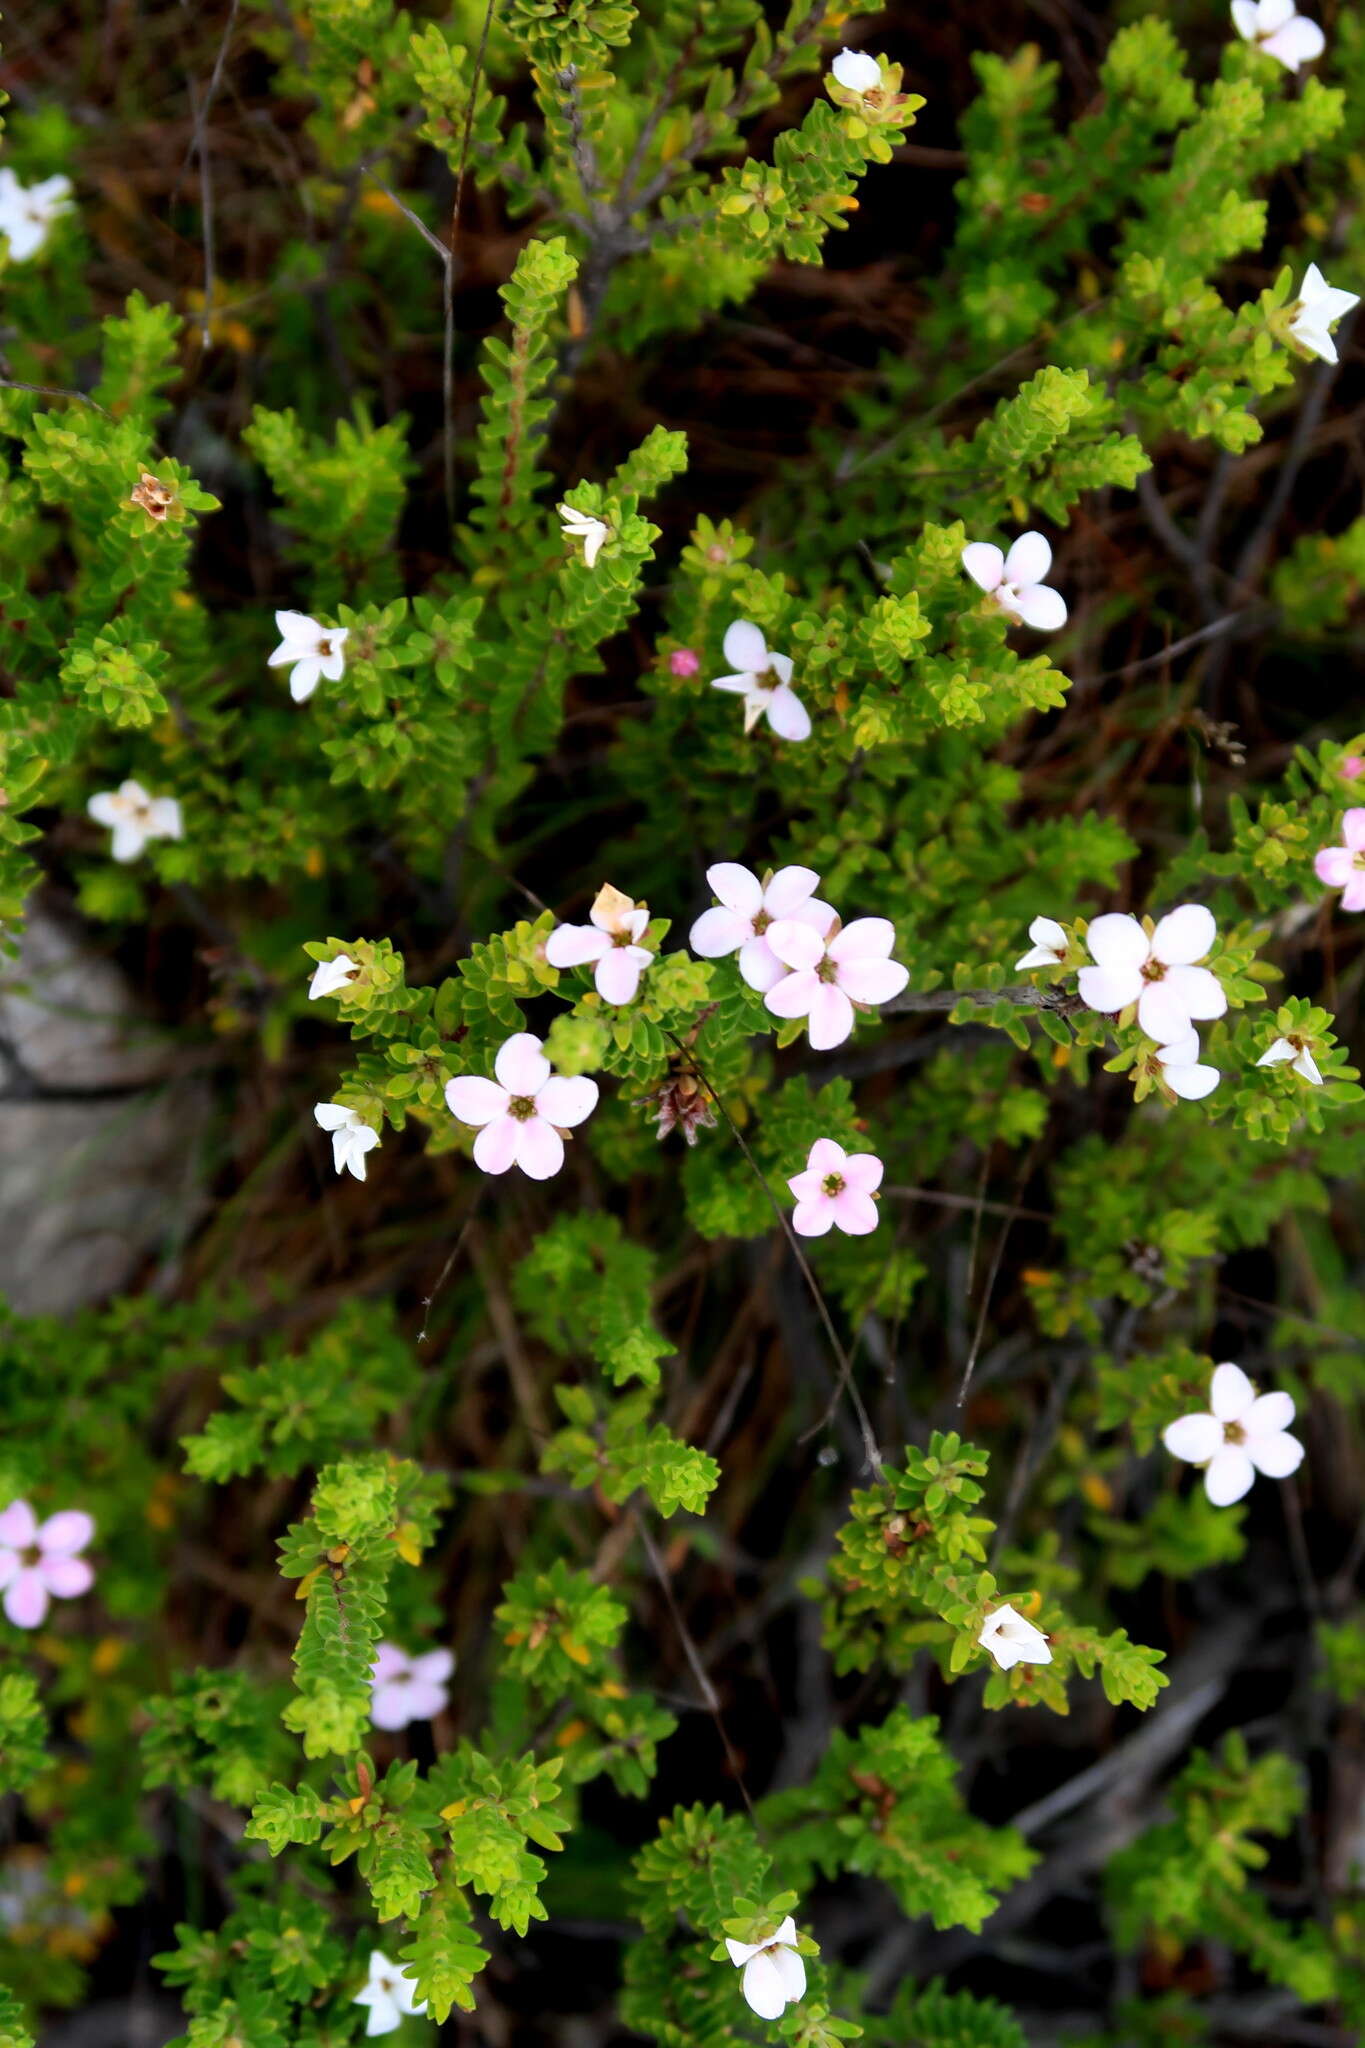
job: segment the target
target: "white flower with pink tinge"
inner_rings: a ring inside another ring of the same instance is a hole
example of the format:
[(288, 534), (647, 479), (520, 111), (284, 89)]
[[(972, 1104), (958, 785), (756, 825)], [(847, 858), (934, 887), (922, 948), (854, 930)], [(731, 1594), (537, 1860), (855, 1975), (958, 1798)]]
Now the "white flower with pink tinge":
[(1096, 965), (1079, 970), (1078, 990), (1085, 1005), (1102, 1014), (1115, 1014), (1136, 1003), (1140, 1029), (1159, 1044), (1168, 1046), (1187, 1037), (1194, 1022), (1212, 1020), (1225, 1014), (1228, 998), (1213, 971), (1197, 964), (1207, 956), (1216, 941), (1217, 927), (1211, 912), (1202, 905), (1189, 904), (1178, 907), (1159, 921), (1150, 937), (1135, 917), (1117, 912), (1103, 915), (1090, 922), (1085, 941)]
[(748, 734), (761, 717), (766, 717), (770, 729), (780, 737), (794, 742), (806, 740), (812, 730), (809, 715), (790, 685), (794, 664), (789, 656), (770, 651), (759, 627), (751, 622), (735, 620), (728, 629), (723, 640), (723, 654), (737, 672), (712, 679), (711, 687), (742, 695), (745, 700), (744, 729)]
[(853, 1030), (855, 1008), (869, 1009), (888, 1002), (906, 988), (909, 970), (888, 958), (895, 940), (895, 928), (887, 918), (861, 918), (827, 936), (792, 918), (778, 920), (766, 932), (767, 943), (779, 960), (792, 971), (764, 995), (765, 1007), (782, 1020), (806, 1017), (810, 1045), (817, 1050), (827, 1050), (844, 1042)]
[(1068, 609), (1062, 596), (1043, 582), (1051, 567), (1052, 551), (1045, 537), (1034, 530), (1017, 538), (1006, 557), (998, 546), (990, 543), (969, 543), (962, 551), (961, 561), (969, 576), (1011, 617), (1040, 631), (1055, 631), (1066, 623)]
[(725, 1945), (733, 1964), (742, 1970), (742, 1991), (747, 2004), (761, 2019), (772, 2020), (780, 2018), (787, 2004), (799, 2001), (806, 1992), (806, 1975), (803, 1961), (796, 1948), (799, 1937), (792, 1916), (787, 1916), (767, 1943), (748, 1944), (726, 1937)]
[(90, 1563), (78, 1554), (90, 1543), (96, 1529), (91, 1515), (77, 1509), (58, 1512), (40, 1524), (26, 1500), (14, 1500), (0, 1516), (0, 1580), (5, 1614), (14, 1626), (27, 1629), (39, 1627), (45, 1620), (51, 1598), (75, 1598), (87, 1592), (93, 1583), (94, 1574)]
[(456, 1665), (453, 1651), (441, 1649), (410, 1657), (393, 1643), (380, 1642), (372, 1667), (371, 1719), (374, 1726), (387, 1731), (399, 1731), (414, 1722), (429, 1721), (445, 1710), (449, 1701), (448, 1682)]
[(1341, 908), (1348, 911), (1365, 911), (1365, 807), (1354, 807), (1345, 811), (1342, 827), (1343, 845), (1322, 849), (1315, 855), (1314, 866), (1318, 878), (1330, 887), (1343, 889)]
[(1231, 10), (1239, 35), (1276, 59), (1289, 70), (1296, 72), (1303, 63), (1313, 61), (1323, 53), (1325, 42), (1323, 31), (1315, 21), (1298, 14), (1293, 0), (1231, 0)]
[(1204, 1481), (1207, 1498), (1215, 1505), (1230, 1505), (1245, 1496), (1258, 1473), (1281, 1479), (1296, 1471), (1304, 1456), (1303, 1446), (1286, 1432), (1295, 1415), (1295, 1405), (1288, 1393), (1274, 1392), (1258, 1396), (1252, 1382), (1238, 1364), (1222, 1363), (1213, 1372), (1210, 1393), (1210, 1413), (1191, 1413), (1170, 1424), (1163, 1433), (1163, 1444), (1177, 1459), (1205, 1467)]
[(805, 1169), (788, 1179), (788, 1186), (798, 1202), (791, 1222), (797, 1235), (817, 1237), (835, 1228), (849, 1235), (862, 1236), (875, 1230), (880, 1216), (874, 1196), (881, 1183), (884, 1170), (882, 1159), (870, 1153), (849, 1154), (835, 1141), (823, 1137), (812, 1144)]
[(599, 891), (590, 910), (590, 925), (559, 925), (546, 942), (545, 957), (549, 964), (560, 969), (593, 963), (596, 989), (604, 1001), (619, 1006), (634, 1000), (643, 971), (653, 962), (654, 955), (639, 943), (649, 924), (648, 906), (634, 901), (607, 883)]
[(806, 924), (823, 937), (835, 920), (833, 908), (813, 897), (821, 878), (808, 868), (794, 865), (782, 868), (763, 881), (738, 863), (722, 862), (707, 868), (706, 879), (720, 903), (697, 918), (689, 934), (689, 946), (702, 958), (713, 959), (739, 952), (738, 969), (749, 988), (765, 993), (788, 973), (787, 965), (772, 951), (766, 936), (773, 924), (783, 918)]
[(446, 1103), (457, 1119), (479, 1130), (473, 1147), (475, 1161), (483, 1171), (497, 1176), (516, 1164), (532, 1179), (545, 1180), (558, 1173), (564, 1162), (564, 1136), (589, 1116), (598, 1101), (598, 1084), (589, 1077), (555, 1076), (543, 1052), (542, 1041), (531, 1033), (517, 1033), (504, 1042), (494, 1061), (496, 1081), (474, 1076), (453, 1077), (445, 1086)]

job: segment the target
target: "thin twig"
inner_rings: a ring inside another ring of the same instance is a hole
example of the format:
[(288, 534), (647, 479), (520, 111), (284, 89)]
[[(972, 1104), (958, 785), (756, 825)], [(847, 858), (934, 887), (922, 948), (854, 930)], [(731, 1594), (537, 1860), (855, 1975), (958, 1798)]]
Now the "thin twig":
[(426, 1342), (432, 1309), (466, 1242), (488, 1185), (487, 1179), (481, 1176), (474, 1198), (437, 1279), (429, 1294), (423, 1298), (424, 1317), (417, 1339), (419, 1345)]
[(719, 1699), (677, 1602), (666, 1567), (641, 1517), (636, 1517), (636, 1528), (643, 1548), (658, 1581), (689, 1665), (702, 1696), (703, 1703), (713, 1719), (729, 1766), (752, 1822), (758, 1827), (758, 1818), (745, 1782), (739, 1759), (727, 1732)]

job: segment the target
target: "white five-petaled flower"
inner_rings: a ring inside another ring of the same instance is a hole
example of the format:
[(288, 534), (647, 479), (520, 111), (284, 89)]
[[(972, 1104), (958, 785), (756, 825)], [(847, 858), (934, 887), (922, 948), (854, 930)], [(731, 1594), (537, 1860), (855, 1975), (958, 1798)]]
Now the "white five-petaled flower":
[(363, 1182), (366, 1178), (365, 1155), (381, 1143), (380, 1133), (364, 1120), (357, 1109), (332, 1102), (315, 1104), (314, 1114), (317, 1124), (332, 1137), (334, 1166), (338, 1175), (348, 1170), (354, 1177)]
[(369, 2007), (365, 2035), (372, 2037), (396, 2031), (405, 2016), (422, 2014), (427, 2010), (426, 2001), (417, 2000), (415, 1981), (377, 1949), (370, 1956), (367, 1985), (351, 2002)]
[(410, 1657), (393, 1643), (380, 1641), (371, 1670), (371, 1719), (374, 1726), (387, 1731), (398, 1731), (415, 1722), (428, 1721), (444, 1711), (449, 1701), (448, 1683), (455, 1666), (454, 1653), (446, 1647)]
[(1017, 538), (1006, 555), (992, 543), (970, 543), (962, 550), (962, 562), (970, 577), (1010, 616), (1040, 631), (1054, 631), (1066, 623), (1067, 605), (1059, 593), (1044, 583), (1053, 559), (1050, 545), (1042, 534), (1032, 530)]
[(599, 553), (609, 534), (609, 526), (599, 518), (562, 503), (556, 508), (563, 525), (563, 537), (574, 542), (582, 542), (584, 564), (589, 569), (594, 568)]
[(1200, 904), (1181, 905), (1160, 920), (1150, 938), (1134, 916), (1112, 912), (1094, 919), (1087, 928), (1086, 943), (1096, 965), (1080, 969), (1078, 985), (1082, 1000), (1097, 1013), (1114, 1014), (1136, 1002), (1139, 1027), (1159, 1044), (1169, 1045), (1186, 1037), (1195, 1021), (1209, 1021), (1224, 1014), (1228, 1005), (1224, 991), (1213, 971), (1197, 964), (1205, 958), (1216, 940), (1216, 923), (1210, 911)]
[(1018, 1663), (1047, 1664), (1053, 1660), (1047, 1636), (1011, 1605), (1006, 1604), (987, 1616), (977, 1641), (990, 1655), (1002, 1670), (1009, 1670)]
[(89, 817), (113, 831), (111, 850), (114, 860), (126, 863), (138, 857), (150, 841), (159, 838), (182, 838), (183, 820), (179, 800), (167, 797), (152, 798), (137, 781), (130, 779), (122, 783), (117, 791), (99, 793), (88, 800)]
[(70, 208), (72, 189), (70, 179), (59, 174), (26, 188), (21, 184), (12, 169), (0, 167), (0, 230), (8, 239), (11, 261), (24, 261), (36, 254), (46, 241), (54, 222)]
[(330, 960), (318, 964), (311, 978), (308, 995), (310, 1001), (335, 994), (347, 986), (361, 970), (360, 965), (344, 952)]
[(592, 1078), (554, 1075), (537, 1036), (519, 1032), (505, 1040), (494, 1061), (496, 1081), (474, 1076), (458, 1076), (445, 1084), (447, 1106), (460, 1121), (479, 1129), (473, 1150), (475, 1162), (488, 1174), (501, 1174), (515, 1164), (532, 1179), (545, 1180), (557, 1173), (564, 1163), (563, 1134), (589, 1117), (598, 1100), (598, 1085)]
[(1027, 932), (1032, 943), (1030, 950), (1015, 963), (1016, 971), (1057, 967), (1064, 959), (1068, 949), (1067, 933), (1058, 922), (1046, 916), (1033, 918)]
[(1218, 1364), (1211, 1380), (1210, 1413), (1191, 1413), (1170, 1424), (1163, 1433), (1163, 1444), (1177, 1459), (1205, 1467), (1204, 1481), (1207, 1497), (1215, 1505), (1228, 1505), (1244, 1497), (1258, 1472), (1273, 1478), (1287, 1477), (1297, 1469), (1304, 1455), (1302, 1444), (1287, 1432), (1296, 1410), (1291, 1396), (1280, 1391), (1257, 1396), (1253, 1383), (1237, 1364)]
[(1294, 0), (1232, 0), (1231, 10), (1236, 28), (1243, 39), (1257, 45), (1292, 71), (1320, 56), (1325, 48), (1325, 36), (1317, 23), (1297, 13)]
[(874, 1196), (881, 1183), (884, 1170), (882, 1159), (870, 1153), (849, 1154), (836, 1141), (822, 1137), (812, 1144), (805, 1169), (788, 1179), (788, 1186), (798, 1202), (791, 1223), (799, 1236), (820, 1236), (835, 1228), (849, 1235), (867, 1235), (876, 1228), (880, 1216)]
[(1338, 361), (1338, 353), (1330, 329), (1359, 303), (1359, 296), (1330, 286), (1315, 263), (1308, 267), (1298, 298), (1297, 309), (1289, 324), (1289, 333), (1312, 355), (1333, 364)]
[(828, 936), (795, 919), (778, 919), (765, 934), (772, 952), (791, 971), (763, 995), (769, 1013), (783, 1019), (806, 1018), (810, 1045), (817, 1050), (827, 1050), (845, 1041), (853, 1030), (855, 1005), (867, 1009), (889, 1002), (905, 988), (909, 970), (889, 958), (896, 930), (887, 918), (861, 918)]
[(1292, 1070), (1314, 1085), (1322, 1085), (1323, 1077), (1309, 1049), (1301, 1040), (1285, 1036), (1277, 1038), (1255, 1063), (1259, 1067), (1271, 1066), (1286, 1062), (1292, 1063)]
[(288, 610), (277, 610), (275, 614), (276, 629), (282, 636), (279, 645), (268, 658), (268, 666), (293, 665), (289, 683), (291, 698), (299, 704), (311, 697), (321, 676), (335, 682), (344, 671), (344, 646), (350, 628), (327, 626), (307, 615)]
[(879, 87), (882, 81), (881, 67), (875, 58), (868, 54), (845, 47), (832, 61), (831, 70), (836, 81), (847, 90), (863, 95)]
[(811, 869), (795, 865), (782, 868), (763, 881), (738, 863), (721, 862), (707, 869), (706, 878), (719, 903), (696, 919), (689, 936), (689, 946), (703, 958), (718, 958), (737, 952), (739, 970), (748, 987), (765, 993), (789, 972), (786, 965), (772, 950), (765, 935), (778, 919), (792, 919), (810, 926), (823, 937), (835, 920), (834, 910), (813, 896), (821, 880)]
[(727, 630), (723, 642), (724, 659), (734, 664), (735, 672), (712, 679), (711, 687), (744, 696), (744, 732), (750, 732), (761, 717), (766, 717), (771, 730), (784, 739), (803, 742), (812, 731), (809, 714), (789, 684), (794, 667), (790, 656), (770, 651), (760, 628), (748, 621), (734, 621)]
[(14, 1626), (27, 1629), (39, 1627), (46, 1617), (51, 1597), (72, 1598), (85, 1594), (93, 1583), (94, 1573), (89, 1562), (78, 1554), (87, 1547), (96, 1529), (92, 1516), (81, 1510), (64, 1510), (39, 1523), (29, 1502), (17, 1498), (0, 1515), (0, 1584), (5, 1614)]
[(1216, 1088), (1221, 1077), (1220, 1071), (1200, 1062), (1200, 1044), (1197, 1032), (1192, 1028), (1178, 1039), (1158, 1047), (1156, 1058), (1162, 1069), (1162, 1077), (1169, 1088), (1179, 1097), (1190, 1100), (1202, 1099)]
[(649, 910), (609, 884), (602, 885), (589, 912), (591, 923), (585, 926), (559, 925), (545, 943), (546, 962), (560, 970), (594, 962), (594, 979), (598, 994), (607, 1002), (619, 1006), (634, 1000), (642, 973), (653, 962), (654, 955), (639, 943), (649, 924)]
[(733, 1965), (743, 1970), (742, 1989), (746, 2002), (759, 2017), (768, 2020), (780, 2018), (787, 2004), (799, 2001), (806, 1991), (806, 1975), (803, 1961), (795, 1946), (799, 1938), (792, 1916), (787, 1916), (767, 1943), (748, 1944), (726, 1937), (725, 1944)]
[(1315, 874), (1329, 887), (1343, 889), (1341, 908), (1353, 912), (1365, 910), (1365, 807), (1357, 806), (1345, 811), (1342, 824), (1342, 845), (1320, 849), (1314, 857)]

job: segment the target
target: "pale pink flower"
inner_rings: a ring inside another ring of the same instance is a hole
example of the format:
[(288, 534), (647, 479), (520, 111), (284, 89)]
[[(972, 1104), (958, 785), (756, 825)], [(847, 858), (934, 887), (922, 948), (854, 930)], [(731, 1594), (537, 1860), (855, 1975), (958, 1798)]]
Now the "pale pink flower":
[(849, 1154), (835, 1141), (823, 1137), (812, 1144), (805, 1169), (788, 1179), (788, 1186), (798, 1202), (791, 1222), (797, 1234), (810, 1237), (824, 1235), (832, 1228), (857, 1237), (875, 1230), (880, 1216), (874, 1195), (881, 1183), (884, 1170), (882, 1159), (870, 1153)]
[(1163, 1431), (1163, 1444), (1177, 1459), (1205, 1467), (1205, 1491), (1213, 1505), (1228, 1505), (1242, 1498), (1252, 1485), (1257, 1472), (1277, 1479), (1291, 1475), (1299, 1466), (1304, 1454), (1302, 1445), (1286, 1432), (1295, 1415), (1295, 1405), (1288, 1393), (1272, 1392), (1258, 1397), (1253, 1383), (1237, 1364), (1218, 1364), (1211, 1380), (1210, 1413), (1194, 1413), (1176, 1420)]
[(444, 1648), (411, 1657), (391, 1642), (380, 1642), (372, 1668), (371, 1720), (374, 1726), (387, 1731), (401, 1730), (414, 1722), (429, 1721), (445, 1709), (449, 1701), (448, 1683), (455, 1666), (454, 1652)]
[(90, 1563), (78, 1554), (91, 1542), (95, 1526), (91, 1515), (81, 1510), (60, 1511), (39, 1524), (29, 1502), (15, 1499), (0, 1516), (0, 1584), (5, 1612), (12, 1625), (26, 1629), (40, 1627), (47, 1615), (50, 1598), (77, 1598), (92, 1587), (94, 1574)]
[(116, 862), (125, 863), (137, 858), (151, 840), (164, 837), (178, 839), (183, 837), (183, 819), (180, 803), (176, 798), (150, 796), (136, 780), (128, 779), (115, 791), (97, 793), (89, 799), (87, 809), (90, 817), (113, 832), (111, 851)]
[(733, 664), (737, 672), (712, 679), (712, 687), (744, 696), (745, 702), (744, 731), (748, 733), (763, 716), (774, 733), (793, 742), (806, 740), (812, 730), (809, 715), (790, 685), (793, 663), (789, 656), (769, 651), (762, 631), (752, 622), (736, 621), (729, 626), (723, 641), (724, 658)]
[(494, 1061), (496, 1081), (469, 1075), (448, 1080), (444, 1091), (448, 1107), (459, 1120), (479, 1130), (473, 1148), (475, 1162), (488, 1174), (501, 1174), (515, 1164), (532, 1179), (545, 1180), (557, 1173), (564, 1163), (563, 1135), (589, 1117), (598, 1100), (598, 1084), (589, 1077), (554, 1076), (539, 1039), (531, 1033), (516, 1033), (503, 1043)]
[(807, 924), (791, 918), (778, 920), (766, 932), (767, 943), (779, 960), (792, 970), (763, 996), (769, 1012), (782, 1019), (807, 1017), (809, 1043), (817, 1050), (827, 1050), (847, 1040), (853, 1029), (855, 1007), (866, 1009), (888, 1002), (903, 990), (909, 978), (907, 969), (889, 958), (896, 935), (889, 919), (862, 918), (826, 937)]
[(765, 935), (778, 919), (795, 919), (823, 936), (835, 921), (834, 909), (813, 897), (821, 878), (804, 866), (786, 866), (763, 881), (740, 864), (725, 862), (708, 867), (707, 880), (719, 903), (701, 915), (692, 926), (688, 943), (699, 956), (710, 959), (739, 953), (739, 970), (748, 987), (765, 993), (787, 974), (788, 968), (772, 950)]
[(799, 2001), (806, 1992), (806, 1974), (803, 1961), (796, 1947), (799, 1937), (792, 1918), (787, 1916), (767, 1943), (745, 1944), (726, 1936), (725, 1945), (733, 1964), (742, 1971), (742, 1992), (747, 2003), (758, 2016), (766, 2020), (779, 2019), (788, 2004)]
[(1314, 867), (1318, 878), (1330, 887), (1343, 889), (1341, 908), (1348, 911), (1365, 911), (1365, 807), (1354, 807), (1345, 812), (1342, 825), (1343, 845), (1321, 849), (1315, 856)]
[(1238, 33), (1245, 40), (1253, 43), (1290, 70), (1297, 72), (1301, 64), (1313, 61), (1323, 53), (1326, 38), (1317, 23), (1297, 13), (1294, 0), (1232, 0), (1231, 10)]
[(1185, 1038), (1195, 1021), (1209, 1021), (1226, 1013), (1226, 995), (1213, 971), (1199, 965), (1214, 945), (1218, 931), (1212, 913), (1204, 906), (1187, 903), (1161, 918), (1150, 938), (1135, 916), (1111, 913), (1096, 918), (1089, 925), (1085, 940), (1096, 965), (1080, 969), (1077, 983), (1082, 1000), (1097, 1013), (1115, 1014), (1135, 1003), (1140, 1028), (1159, 1044), (1168, 1045)]
[(833, 60), (830, 68), (836, 81), (847, 90), (862, 95), (877, 88), (882, 82), (881, 68), (876, 58), (866, 53), (845, 47)]
[(1347, 755), (1341, 760), (1338, 771), (1342, 778), (1349, 781), (1358, 779), (1365, 774), (1365, 756), (1355, 755)]
[(697, 652), (689, 647), (673, 649), (668, 656), (668, 666), (671, 674), (676, 677), (685, 678), (693, 676), (699, 672), (700, 658)]
[(1040, 631), (1054, 631), (1066, 623), (1067, 607), (1060, 594), (1043, 583), (1053, 561), (1051, 547), (1043, 535), (1032, 530), (1017, 538), (1006, 557), (996, 545), (988, 543), (970, 543), (963, 549), (961, 559), (968, 574), (1010, 616)]
[(1155, 1057), (1162, 1067), (1165, 1084), (1179, 1097), (1190, 1100), (1203, 1099), (1216, 1088), (1221, 1077), (1219, 1071), (1200, 1062), (1200, 1043), (1197, 1032), (1192, 1028), (1178, 1039), (1159, 1047)]
[(546, 942), (545, 957), (550, 965), (562, 969), (593, 962), (596, 990), (604, 1001), (618, 1006), (634, 1000), (642, 973), (653, 961), (654, 955), (639, 943), (650, 920), (647, 906), (635, 902), (608, 883), (599, 890), (590, 911), (589, 926), (559, 925)]
[(1067, 931), (1056, 921), (1044, 915), (1033, 919), (1027, 931), (1032, 943), (1030, 949), (1015, 962), (1016, 971), (1054, 968), (1063, 962), (1068, 950)]

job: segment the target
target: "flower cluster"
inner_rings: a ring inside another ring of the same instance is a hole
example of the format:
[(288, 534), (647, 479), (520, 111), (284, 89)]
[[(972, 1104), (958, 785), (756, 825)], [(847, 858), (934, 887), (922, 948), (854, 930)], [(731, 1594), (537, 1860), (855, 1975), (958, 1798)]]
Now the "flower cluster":
[(74, 1509), (57, 1512), (40, 1524), (29, 1502), (18, 1498), (0, 1514), (0, 1586), (5, 1614), (14, 1626), (29, 1630), (43, 1625), (52, 1598), (77, 1598), (89, 1590), (95, 1575), (90, 1564), (81, 1554), (94, 1536), (94, 1521), (88, 1513)]

